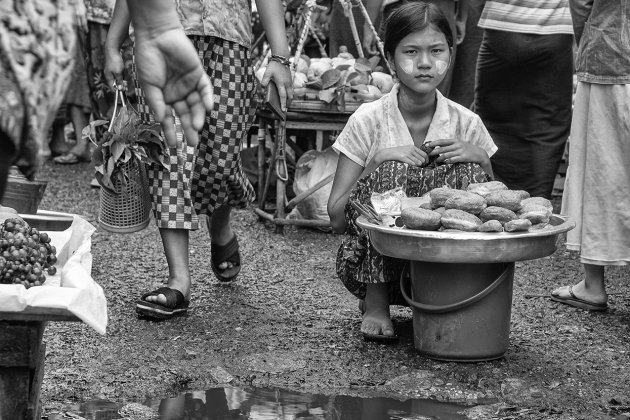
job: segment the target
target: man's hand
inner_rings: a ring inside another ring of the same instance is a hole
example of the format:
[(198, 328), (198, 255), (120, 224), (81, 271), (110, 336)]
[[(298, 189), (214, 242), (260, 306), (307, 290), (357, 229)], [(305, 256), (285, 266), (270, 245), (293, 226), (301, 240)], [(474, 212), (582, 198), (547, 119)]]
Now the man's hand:
[(148, 103), (154, 113), (156, 121), (161, 124), (169, 146), (175, 146), (177, 142), (172, 112), (174, 111), (180, 119), (188, 145), (195, 146), (199, 139), (198, 132), (203, 128), (206, 112), (213, 108), (213, 93), (210, 81), (192, 44), (181, 28), (174, 28), (156, 33), (137, 30), (135, 54), (138, 77), (142, 85)]

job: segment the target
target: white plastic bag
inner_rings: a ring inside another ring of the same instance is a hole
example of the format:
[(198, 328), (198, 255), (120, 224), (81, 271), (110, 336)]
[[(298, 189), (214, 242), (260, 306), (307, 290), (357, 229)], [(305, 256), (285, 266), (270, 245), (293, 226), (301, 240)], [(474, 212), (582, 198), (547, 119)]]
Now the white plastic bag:
[[(330, 146), (323, 151), (309, 150), (300, 157), (297, 162), (293, 185), (293, 189), (296, 195), (308, 190), (319, 182), (334, 174), (337, 167), (338, 155)], [(327, 210), (327, 204), (332, 187), (332, 180), (302, 200), (296, 207), (303, 219), (321, 220), (330, 221)]]

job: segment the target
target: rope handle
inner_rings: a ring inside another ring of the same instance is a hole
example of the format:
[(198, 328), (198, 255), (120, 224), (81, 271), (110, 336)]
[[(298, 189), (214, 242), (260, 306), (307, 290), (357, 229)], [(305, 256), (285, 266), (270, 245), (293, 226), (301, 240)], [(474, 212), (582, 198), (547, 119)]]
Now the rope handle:
[(286, 160), (286, 155), (285, 151), (286, 147), (286, 129), (284, 121), (280, 121), (279, 125), (280, 125), (278, 132), (277, 146), (276, 169), (276, 176), (284, 182), (288, 182), (288, 170)]
[(128, 101), (127, 102), (125, 98), (124, 87), (123, 85), (118, 85), (114, 82), (115, 95), (114, 110), (113, 108), (112, 117), (108, 129), (111, 132), (115, 120), (118, 114), (117, 113), (118, 109), (119, 99), (124, 110), (125, 108), (126, 110)]

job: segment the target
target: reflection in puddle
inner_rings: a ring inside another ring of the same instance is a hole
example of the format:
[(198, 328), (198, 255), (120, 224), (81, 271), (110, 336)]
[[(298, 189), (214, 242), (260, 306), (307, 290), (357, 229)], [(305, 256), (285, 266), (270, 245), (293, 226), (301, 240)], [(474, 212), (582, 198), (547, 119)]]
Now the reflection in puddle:
[[(446, 419), (450, 420), (467, 419), (465, 415), (459, 414), (465, 406), (423, 399), (401, 401), (384, 397), (363, 398), (340, 395), (334, 396), (315, 395), (270, 388), (243, 388), (227, 387), (184, 393), (174, 398), (144, 401), (144, 410), (143, 416), (132, 416), (130, 406), (116, 407), (110, 403), (99, 401), (85, 402), (79, 409), (80, 414), (87, 419), (110, 419), (125, 418), (117, 413), (125, 414), (127, 418), (134, 418), (170, 420), (198, 419), (211, 420), (365, 420), (399, 420)], [(156, 416), (147, 416), (147, 411), (152, 411)], [(135, 404), (136, 409), (141, 406)]]

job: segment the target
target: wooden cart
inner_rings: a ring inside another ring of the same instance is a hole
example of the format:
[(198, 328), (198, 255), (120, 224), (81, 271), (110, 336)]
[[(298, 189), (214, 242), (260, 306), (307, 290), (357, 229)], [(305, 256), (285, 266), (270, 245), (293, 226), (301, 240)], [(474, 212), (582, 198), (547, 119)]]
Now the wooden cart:
[[(285, 152), (288, 144), (286, 140), (286, 130), (310, 130), (316, 132), (316, 150), (323, 150), (323, 132), (328, 131), (338, 132), (343, 129), (349, 117), (358, 107), (360, 103), (347, 103), (343, 110), (339, 110), (336, 105), (317, 101), (294, 100), (287, 112), (285, 121), (278, 120), (273, 113), (263, 108), (258, 110), (258, 186), (257, 197), (258, 205), (254, 210), (261, 219), (276, 223), (276, 233), (283, 233), (285, 225), (292, 225), (308, 227), (330, 227), (329, 222), (321, 220), (286, 219), (286, 214), (292, 210), (296, 205), (319, 189), (332, 182), (334, 175), (329, 176), (307, 190), (288, 201), (286, 195), (287, 174)], [(276, 171), (276, 182), (275, 213), (270, 213), (265, 209), (268, 192), (271, 181), (271, 174)], [(268, 140), (271, 148), (271, 164), (267, 164), (266, 149)]]

